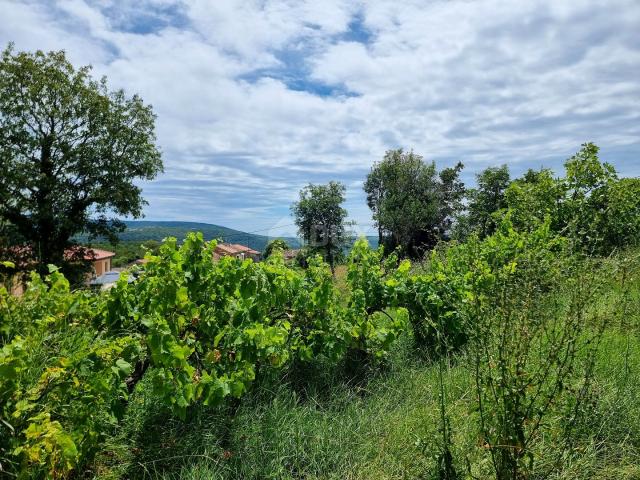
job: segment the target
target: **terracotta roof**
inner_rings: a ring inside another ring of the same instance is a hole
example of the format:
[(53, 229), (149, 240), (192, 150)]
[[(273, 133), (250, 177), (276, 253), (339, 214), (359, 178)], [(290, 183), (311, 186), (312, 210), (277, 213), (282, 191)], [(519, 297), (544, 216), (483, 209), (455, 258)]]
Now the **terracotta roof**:
[[(116, 256), (114, 252), (93, 248), (88, 248), (84, 247), (83, 250), (83, 259), (87, 261), (103, 260), (109, 258)], [(73, 258), (74, 252), (78, 251), (78, 247), (72, 247), (72, 248), (65, 250), (65, 258), (69, 259)]]
[(95, 259), (96, 260), (100, 260), (114, 257), (117, 253), (113, 252), (100, 249), (89, 249), (88, 251), (94, 253), (92, 254), (96, 256), (89, 256), (85, 255), (85, 260)]
[[(77, 256), (75, 255), (81, 248), (83, 251), (83, 259), (87, 261), (103, 260), (105, 259), (114, 257), (116, 253), (105, 250), (85, 247), (72, 247), (65, 250), (64, 255), (66, 260), (73, 260)], [(12, 255), (29, 259), (32, 253), (32, 248), (27, 245), (19, 245), (15, 246), (12, 246), (7, 249)]]
[(259, 254), (259, 252), (241, 244), (221, 243), (216, 246), (215, 252), (220, 254), (233, 255), (243, 253), (247, 253), (253, 255)]

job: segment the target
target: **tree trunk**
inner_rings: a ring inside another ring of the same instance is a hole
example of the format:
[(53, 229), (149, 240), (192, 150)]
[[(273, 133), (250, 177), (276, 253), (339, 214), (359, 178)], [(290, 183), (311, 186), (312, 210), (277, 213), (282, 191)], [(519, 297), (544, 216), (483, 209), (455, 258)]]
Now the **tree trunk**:
[(52, 139), (47, 135), (43, 140), (39, 165), (40, 179), (37, 191), (35, 195), (36, 205), (34, 214), (37, 231), (36, 241), (34, 247), (34, 253), (38, 261), (38, 268), (41, 274), (48, 274), (48, 264), (60, 265), (63, 261), (64, 251), (64, 243), (57, 239), (54, 215), (52, 210), (53, 204), (51, 197), (52, 193), (52, 187), (55, 183), (53, 170), (54, 166), (51, 157), (51, 149)]
[(149, 359), (142, 359), (137, 362), (131, 375), (125, 379), (125, 383), (129, 394), (133, 393), (133, 391), (138, 382), (142, 379), (145, 373), (150, 365)]

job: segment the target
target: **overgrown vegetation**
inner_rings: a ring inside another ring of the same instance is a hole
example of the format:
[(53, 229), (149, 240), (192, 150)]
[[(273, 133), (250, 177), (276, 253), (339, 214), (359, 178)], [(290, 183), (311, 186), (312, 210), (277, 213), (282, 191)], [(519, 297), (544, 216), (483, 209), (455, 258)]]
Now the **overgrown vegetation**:
[[(286, 267), (277, 253), (261, 264), (229, 258), (211, 262), (212, 244), (193, 234), (179, 248), (174, 239), (165, 242), (135, 283), (121, 282), (108, 293), (70, 292), (67, 281), (55, 270), (44, 282), (36, 276), (22, 299), (2, 294), (0, 327), (2, 331), (2, 466), (5, 471), (31, 476), (65, 476), (81, 471), (126, 477), (169, 474), (209, 475), (213, 478), (311, 477), (430, 476), (449, 478), (463, 475), (528, 478), (570, 471), (574, 462), (595, 462), (593, 445), (625, 444), (624, 463), (638, 455), (639, 431), (631, 418), (624, 439), (603, 420), (611, 408), (637, 409), (627, 395), (638, 390), (638, 289), (632, 280), (640, 270), (636, 255), (599, 262), (573, 255), (570, 241), (554, 235), (548, 221), (531, 232), (518, 232), (507, 219), (493, 235), (433, 253), (427, 263), (412, 272), (410, 263), (372, 250), (361, 239), (351, 253), (345, 280), (349, 295), (338, 293), (327, 265), (316, 258), (305, 271)], [(609, 351), (625, 365), (619, 376), (599, 377), (598, 344), (621, 340), (618, 328), (623, 317), (626, 331), (637, 332), (620, 351)], [(152, 433), (159, 436), (155, 451), (127, 444)], [(605, 382), (623, 380), (626, 390), (615, 389), (621, 402), (606, 403), (612, 392)], [(393, 433), (383, 444), (375, 444), (363, 430)], [(372, 453), (388, 458), (398, 455), (386, 471)], [(393, 402), (392, 387), (420, 391), (401, 394)], [(269, 461), (253, 464), (252, 455), (266, 455)], [(413, 459), (401, 451), (407, 448), (422, 455)], [(166, 450), (178, 458), (178, 462), (166, 460)], [(171, 410), (176, 420), (162, 421)], [(433, 412), (425, 412), (424, 405), (435, 405)], [(369, 456), (353, 457), (364, 448)], [(186, 427), (191, 433), (179, 441)], [(332, 428), (345, 435), (333, 437)]]

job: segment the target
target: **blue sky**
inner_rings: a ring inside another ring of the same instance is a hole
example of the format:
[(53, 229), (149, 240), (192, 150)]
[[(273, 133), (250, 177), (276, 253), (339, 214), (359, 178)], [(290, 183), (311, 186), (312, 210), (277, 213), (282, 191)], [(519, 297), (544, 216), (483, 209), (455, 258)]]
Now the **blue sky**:
[(513, 174), (544, 166), (556, 169), (587, 140), (598, 143), (602, 156), (626, 176), (640, 176), (640, 4), (637, 0), (585, 1), (578, 0), (521, 2), (490, 0), (465, 1), (243, 0), (96, 0), (24, 1), (0, 0), (0, 43), (14, 42), (19, 50), (66, 50), (74, 65), (92, 64), (96, 75), (107, 75), (110, 86), (141, 95), (157, 112), (157, 134), (166, 172), (143, 186), (148, 203), (146, 219), (203, 221), (273, 235), (292, 232), (289, 206), (305, 184), (339, 180), (348, 185), (347, 208), (364, 233), (373, 230), (361, 186), (370, 166), (390, 148), (412, 149), (442, 167), (463, 161), (465, 182), (472, 184), (475, 174), (487, 166), (507, 163)]

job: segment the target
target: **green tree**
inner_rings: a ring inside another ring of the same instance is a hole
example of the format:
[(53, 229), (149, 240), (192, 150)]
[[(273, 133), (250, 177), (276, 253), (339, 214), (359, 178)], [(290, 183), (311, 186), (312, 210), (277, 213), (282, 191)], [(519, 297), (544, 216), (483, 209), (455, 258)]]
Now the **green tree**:
[(156, 255), (162, 243), (158, 241), (153, 239), (151, 239), (144, 241), (141, 245), (144, 250), (149, 251), (153, 254)]
[(274, 239), (268, 243), (266, 247), (263, 255), (265, 259), (269, 257), (275, 250), (285, 251), (290, 249), (290, 247), (286, 241), (282, 239)]
[(608, 209), (606, 234), (603, 239), (605, 245), (611, 248), (618, 248), (636, 245), (640, 242), (640, 178), (623, 178), (610, 185), (608, 192)]
[(510, 182), (510, 177), (507, 165), (503, 165), (499, 167), (489, 167), (476, 176), (477, 180), (477, 188), (470, 190), (468, 194), (469, 199), (468, 214), (469, 226), (471, 230), (478, 232), (481, 237), (489, 235), (495, 231), (496, 224), (495, 222), (494, 213), (506, 207), (505, 191)]
[(603, 242), (607, 234), (610, 211), (609, 199), (611, 187), (618, 181), (617, 174), (613, 166), (605, 162), (601, 162), (598, 155), (599, 149), (594, 143), (587, 143), (582, 146), (581, 150), (565, 162), (565, 175), (564, 184), (566, 193), (563, 204), (564, 222), (575, 238), (585, 247), (589, 250), (602, 252), (610, 247)]
[(456, 212), (461, 208), (464, 191), (464, 186), (458, 177), (463, 166), (460, 162), (453, 168), (443, 169), (439, 175), (434, 162), (426, 163), (420, 155), (399, 149), (387, 151), (382, 161), (375, 164), (368, 175), (363, 187), (367, 197), (367, 203), (373, 214), (373, 218), (378, 228), (379, 243), (386, 245), (388, 251), (400, 246), (410, 255), (419, 255), (422, 248), (429, 248), (448, 235)]
[(551, 169), (544, 168), (539, 170), (530, 169), (521, 177), (513, 180), (505, 191), (505, 201), (511, 213), (511, 219), (514, 226), (520, 230), (530, 230), (537, 227), (548, 215), (552, 230), (559, 232), (563, 230), (565, 225), (564, 199), (566, 195), (566, 186), (562, 179), (555, 178)]
[(43, 271), (48, 263), (65, 265), (65, 249), (72, 245), (72, 236), (85, 231), (92, 237), (105, 236), (116, 242), (116, 234), (124, 229), (124, 223), (113, 217), (120, 216), (140, 217), (145, 203), (135, 179), (152, 180), (162, 169), (161, 155), (155, 143), (154, 125), (155, 117), (150, 106), (144, 104), (139, 96), (127, 97), (122, 90), (108, 91), (105, 77), (98, 81), (91, 78), (89, 65), (75, 70), (63, 51), (55, 52), (15, 53), (11, 44), (3, 51), (0, 63), (0, 171), (0, 219), (9, 222), (24, 242), (30, 245), (34, 256)]
[(505, 193), (505, 200), (515, 227), (519, 229), (533, 229), (548, 217), (552, 230), (571, 238), (576, 246), (590, 253), (607, 254), (614, 249), (635, 243), (640, 232), (640, 202), (638, 178), (619, 178), (613, 166), (600, 160), (598, 146), (586, 142), (579, 151), (565, 162), (565, 177), (555, 178), (549, 168), (538, 171), (530, 170), (510, 184)]
[(347, 211), (341, 206), (345, 200), (346, 187), (341, 183), (332, 181), (325, 185), (319, 185), (309, 184), (300, 191), (300, 199), (291, 206), (291, 210), (300, 235), (311, 249), (322, 253), (334, 273), (336, 260), (342, 255), (343, 248), (349, 241), (351, 237), (347, 229)]
[(460, 179), (460, 173), (464, 167), (463, 163), (459, 162), (453, 167), (446, 168), (440, 171), (439, 175), (440, 183), (440, 193), (441, 197), (440, 206), (439, 231), (441, 239), (449, 237), (456, 218), (463, 209), (463, 202), (466, 192), (464, 184)]

